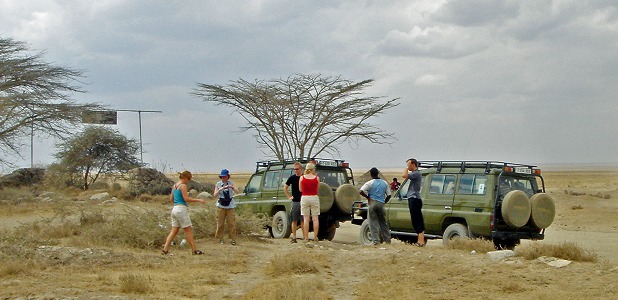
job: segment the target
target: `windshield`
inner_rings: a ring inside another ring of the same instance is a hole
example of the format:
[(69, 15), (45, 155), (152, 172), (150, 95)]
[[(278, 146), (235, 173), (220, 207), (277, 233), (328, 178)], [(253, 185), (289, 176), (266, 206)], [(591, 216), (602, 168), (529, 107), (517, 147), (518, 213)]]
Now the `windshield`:
[(338, 187), (341, 185), (348, 183), (347, 180), (346, 172), (343, 170), (328, 170), (320, 169), (316, 170), (321, 182), (323, 182), (334, 188)]
[(525, 192), (528, 197), (531, 197), (535, 193), (534, 191), (538, 189), (538, 185), (535, 177), (524, 177), (504, 176), (500, 176), (500, 186), (499, 184), (500, 191), (500, 195), (505, 195), (509, 192), (515, 190), (519, 190)]

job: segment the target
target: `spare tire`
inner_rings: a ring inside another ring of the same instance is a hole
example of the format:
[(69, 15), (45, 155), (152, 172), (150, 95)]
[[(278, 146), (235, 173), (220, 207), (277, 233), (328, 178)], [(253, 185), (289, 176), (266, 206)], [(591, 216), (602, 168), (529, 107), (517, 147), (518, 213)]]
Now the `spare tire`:
[(327, 184), (322, 182), (319, 183), (318, 191), (318, 195), (320, 202), (320, 212), (325, 212), (329, 210), (332, 206), (334, 201), (334, 196), (332, 188)]
[(552, 223), (554, 219), (555, 215), (555, 205), (553, 199), (548, 195), (544, 193), (538, 193), (533, 195), (530, 199), (531, 209), (531, 219), (533, 224), (539, 228), (543, 229), (549, 227)]
[(517, 228), (524, 226), (528, 221), (530, 217), (531, 211), (531, 207), (530, 202), (526, 194), (522, 191), (518, 190), (514, 190), (507, 193), (504, 198), (502, 202), (501, 212), (504, 220), (509, 226)]
[(335, 203), (337, 206), (343, 213), (350, 214), (352, 213), (352, 206), (355, 201), (359, 201), (360, 199), (359, 189), (351, 184), (343, 184), (336, 189), (335, 196)]

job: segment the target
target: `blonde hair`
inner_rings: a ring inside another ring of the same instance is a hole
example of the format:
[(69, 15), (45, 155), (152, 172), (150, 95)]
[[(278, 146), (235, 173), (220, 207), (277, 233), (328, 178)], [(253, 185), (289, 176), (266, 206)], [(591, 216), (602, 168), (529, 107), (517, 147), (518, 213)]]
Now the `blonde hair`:
[(315, 165), (312, 163), (307, 163), (307, 165), (306, 165), (304, 173), (307, 174), (311, 174), (309, 173), (312, 173), (310, 172), (315, 170)]
[(189, 180), (191, 180), (192, 176), (191, 172), (184, 170), (186, 171), (184, 171), (180, 173), (179, 174), (179, 178), (181, 179), (185, 178)]

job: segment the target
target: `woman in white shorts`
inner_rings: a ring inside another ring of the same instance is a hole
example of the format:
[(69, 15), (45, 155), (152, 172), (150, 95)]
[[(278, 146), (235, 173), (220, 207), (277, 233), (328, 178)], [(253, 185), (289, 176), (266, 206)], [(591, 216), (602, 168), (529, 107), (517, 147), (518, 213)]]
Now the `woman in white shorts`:
[(192, 253), (198, 255), (204, 253), (196, 248), (191, 228), (192, 224), (189, 215), (187, 202), (198, 202), (204, 204), (206, 200), (189, 197), (187, 191), (187, 183), (192, 179), (192, 175), (189, 171), (185, 171), (179, 174), (180, 181), (175, 184), (172, 188), (172, 191), (170, 195), (170, 200), (175, 204), (171, 212), (171, 220), (172, 228), (167, 238), (163, 249), (162, 254), (167, 255), (169, 254), (169, 248), (172, 241), (182, 227), (184, 231), (186, 238), (190, 245), (192, 250)]
[(308, 241), (310, 218), (313, 222), (314, 241), (318, 241), (319, 221), (318, 217), (320, 213), (320, 203), (318, 195), (319, 183), (319, 178), (316, 174), (314, 163), (307, 163), (305, 170), (305, 175), (301, 176), (299, 183), (299, 189), (302, 193), (301, 200), (301, 214), (304, 220), (302, 229), (303, 233), (303, 240)]

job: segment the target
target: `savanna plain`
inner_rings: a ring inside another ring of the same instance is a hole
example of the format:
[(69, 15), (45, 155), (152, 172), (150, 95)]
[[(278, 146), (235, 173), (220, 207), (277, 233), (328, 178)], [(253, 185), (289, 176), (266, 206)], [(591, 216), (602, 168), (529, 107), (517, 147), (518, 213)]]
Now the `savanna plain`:
[[(238, 245), (220, 245), (214, 237), (214, 200), (208, 200), (207, 204), (190, 204), (190, 210), (198, 249), (204, 251), (205, 255), (192, 255), (189, 247), (181, 242), (185, 235), (179, 234), (169, 256), (161, 256), (161, 247), (169, 231), (169, 213), (171, 206), (166, 196), (121, 197), (122, 191), (114, 191), (120, 200), (104, 202), (89, 200), (91, 195), (102, 191), (57, 191), (45, 198), (40, 197), (45, 188), (0, 189), (0, 299), (618, 299), (618, 171), (569, 171), (544, 172), (547, 191), (556, 202), (556, 221), (547, 229), (544, 241), (525, 241), (515, 248), (516, 256), (498, 261), (491, 260), (485, 252), (494, 251), (492, 242), (480, 240), (459, 240), (445, 247), (440, 240), (433, 240), (421, 248), (398, 242), (389, 245), (361, 246), (358, 242), (358, 226), (343, 222), (333, 240), (292, 244), (289, 239), (271, 239), (262, 225), (269, 220), (238, 211)], [(555, 257), (572, 261), (566, 266), (558, 268), (539, 261), (541, 256)], [(216, 174), (199, 174), (194, 177), (197, 181), (215, 183)], [(238, 186), (243, 186), (248, 179), (248, 173), (233, 176)], [(388, 179), (400, 174), (384, 173)]]

